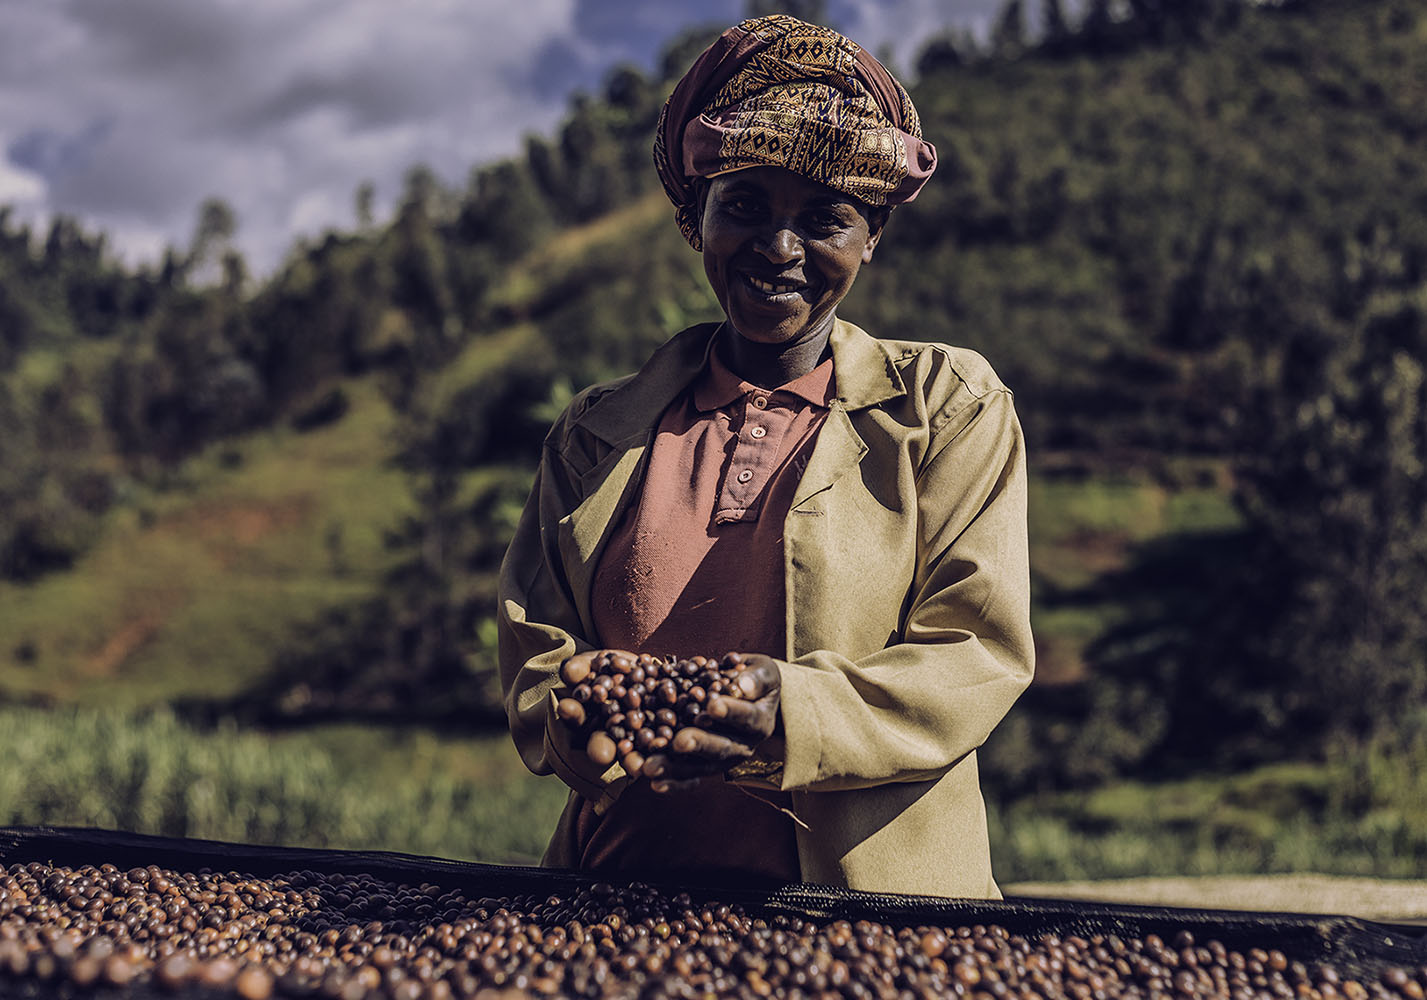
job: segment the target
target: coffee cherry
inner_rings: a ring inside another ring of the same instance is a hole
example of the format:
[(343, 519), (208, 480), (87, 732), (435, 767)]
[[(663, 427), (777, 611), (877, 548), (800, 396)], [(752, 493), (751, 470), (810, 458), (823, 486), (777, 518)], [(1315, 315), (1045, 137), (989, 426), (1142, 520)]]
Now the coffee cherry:
[[(146, 998), (164, 995), (261, 1000), (282, 997), (334, 1000), (467, 1000), (503, 997), (905, 997), (958, 1000), (1419, 1000), (1427, 996), (1427, 967), (1372, 967), (1365, 956), (1339, 968), (1311, 945), (1230, 948), (1217, 940), (1198, 941), (1189, 930), (1142, 937), (1092, 933), (1077, 916), (1073, 931), (1020, 936), (996, 925), (920, 925), (789, 913), (786, 902), (764, 909), (626, 883), (531, 882), (543, 890), (511, 895), (428, 883), (396, 883), (369, 875), (298, 870), (261, 878), (236, 872), (55, 866), (34, 862), (0, 867), (0, 996)], [(632, 775), (642, 768), (638, 750), (621, 761)], [(121, 900), (131, 924), (108, 913)], [(154, 935), (159, 926), (173, 929), (166, 939)]]
[(581, 683), (590, 675), (591, 671), (590, 665), (583, 660), (572, 659), (568, 659), (562, 664), (560, 672), (562, 678), (566, 684), (573, 686)]
[(586, 718), (585, 708), (581, 702), (572, 698), (563, 698), (558, 701), (556, 708), (557, 714), (561, 721), (569, 725), (576, 727), (583, 725)]
[(601, 731), (591, 735), (586, 747), (586, 754), (597, 765), (606, 766), (614, 761), (616, 753), (616, 745), (614, 740), (607, 734)]
[(236, 993), (245, 1000), (267, 1000), (272, 996), (275, 984), (273, 975), (261, 966), (247, 965), (236, 976), (233, 984)]

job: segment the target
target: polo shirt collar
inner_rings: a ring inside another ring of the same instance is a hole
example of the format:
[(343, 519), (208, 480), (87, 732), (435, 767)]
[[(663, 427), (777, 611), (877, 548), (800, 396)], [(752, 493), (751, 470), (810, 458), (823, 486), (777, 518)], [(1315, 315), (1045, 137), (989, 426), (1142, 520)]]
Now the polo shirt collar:
[(833, 365), (830, 359), (823, 361), (812, 370), (774, 389), (763, 390), (741, 378), (722, 362), (716, 349), (709, 352), (707, 365), (693, 384), (693, 402), (696, 409), (706, 414), (729, 406), (751, 393), (762, 391), (768, 397), (787, 394), (826, 410), (833, 396)]
[[(695, 380), (709, 362), (714, 335), (722, 323), (714, 322), (695, 325), (680, 332), (655, 351), (637, 373), (617, 382), (594, 402), (575, 423), (614, 446), (626, 446), (644, 442), (666, 408)], [(835, 401), (848, 410), (859, 410), (906, 394), (905, 386), (884, 346), (855, 325), (837, 319), (829, 339), (833, 360)]]

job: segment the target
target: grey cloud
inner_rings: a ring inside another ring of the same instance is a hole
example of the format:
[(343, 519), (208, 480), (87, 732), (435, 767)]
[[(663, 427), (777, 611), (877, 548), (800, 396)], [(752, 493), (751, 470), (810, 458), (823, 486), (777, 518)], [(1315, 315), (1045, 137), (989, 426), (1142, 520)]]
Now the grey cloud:
[(0, 87), (18, 86), (50, 73), (56, 65), (62, 65), (77, 52), (82, 50), (87, 38), (87, 31), (67, 20), (63, 12), (42, 0), (8, 0), (3, 16), (4, 31), (0, 31)]
[[(111, 229), (120, 247), (134, 238), (151, 250), (155, 230), (177, 243), (186, 241), (198, 202), (214, 193), (231, 201), (240, 219), (240, 244), (252, 252), (257, 269), (269, 268), (291, 240), (296, 219), (310, 227), (341, 224), (355, 186), (369, 177), (392, 198), (407, 167), (425, 160), (444, 177), (460, 179), (473, 162), (516, 150), (523, 124), (546, 131), (559, 116), (564, 99), (528, 94), (526, 74), (534, 54), (548, 39), (572, 34), (573, 0), (523, 0), (517, 17), (505, 5), (419, 0), (398, 5), (376, 0), (292, 4), (284, 0), (68, 0), (8, 0), (0, 34), (0, 147), (10, 163), (47, 179), (46, 205)], [(24, 62), (29, 75), (16, 72), (26, 51), (45, 48), (50, 59)], [(96, 120), (111, 123), (106, 132), (92, 128)]]
[[(231, 82), (227, 71), (248, 61), (256, 52), (279, 46), (315, 8), (310, 4), (279, 5), (268, 2), (238, 3), (233, 0), (207, 0), (197, 3), (169, 0), (70, 0), (62, 5), (71, 23), (88, 32), (93, 58), (106, 71), (128, 78), (183, 76), (191, 81)], [(330, 1), (316, 5), (317, 10), (334, 8)]]
[(96, 150), (111, 130), (115, 120), (110, 116), (92, 121), (77, 132), (65, 133), (45, 128), (36, 128), (21, 134), (7, 145), (6, 154), (10, 163), (50, 179), (84, 168), (92, 162)]
[(119, 123), (86, 163), (49, 179), (51, 196), (57, 209), (102, 215), (127, 215), (156, 221), (191, 211), (211, 178), (211, 158), (214, 151), (183, 144), (157, 145), (147, 135)]
[(695, 4), (676, 4), (661, 0), (628, 0), (622, 3), (611, 3), (606, 0), (585, 0), (577, 5), (574, 24), (580, 35), (606, 45), (624, 45), (634, 38), (641, 53), (652, 53), (661, 44), (692, 24), (714, 23), (724, 25), (735, 23), (743, 16), (745, 5), (741, 0), (708, 0)]

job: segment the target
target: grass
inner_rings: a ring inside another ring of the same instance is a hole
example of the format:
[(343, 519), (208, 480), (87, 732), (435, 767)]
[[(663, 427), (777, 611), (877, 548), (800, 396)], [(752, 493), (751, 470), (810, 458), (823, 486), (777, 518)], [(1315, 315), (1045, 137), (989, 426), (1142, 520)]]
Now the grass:
[(430, 386), (428, 403), (433, 410), (439, 411), (443, 403), (491, 373), (505, 368), (520, 353), (534, 349), (538, 343), (538, 331), (533, 325), (522, 323), (473, 339), (467, 347), (435, 375)]
[(94, 380), (103, 369), (109, 365), (122, 348), (118, 338), (97, 339), (90, 337), (64, 335), (51, 346), (24, 351), (13, 374), (14, 385), (31, 390), (52, 384), (59, 380), (67, 370), (73, 370), (88, 380)]
[(1115, 878), (1151, 875), (1202, 875), (1313, 872), (1326, 874), (1427, 878), (1427, 739), (1344, 745), (1328, 762), (1282, 762), (1237, 774), (1209, 774), (1167, 783), (1117, 782), (1083, 793), (1037, 796), (991, 811), (991, 830), (998, 876), (1006, 881)]
[(348, 727), (284, 734), (245, 732), (228, 726), (205, 732), (184, 725), (165, 709), (133, 714), (110, 709), (43, 710), (12, 708), (0, 710), (0, 752), (9, 765), (0, 770), (0, 825), (73, 825), (249, 843), (351, 849), (380, 849), (496, 863), (536, 863), (567, 795), (558, 779), (537, 779), (525, 772), (505, 735), (458, 739)]
[(587, 224), (568, 228), (546, 241), (506, 271), (503, 282), (491, 290), (487, 299), (493, 308), (519, 312), (559, 283), (560, 279), (574, 269), (585, 265), (597, 251), (606, 246), (614, 246), (629, 238), (630, 232), (651, 229), (668, 223), (669, 203), (661, 191), (652, 192)]
[(73, 567), (26, 586), (0, 582), (0, 690), (12, 696), (66, 704), (157, 704), (178, 698), (233, 695), (261, 675), (282, 640), (329, 609), (374, 591), (390, 559), (382, 536), (406, 508), (408, 494), (401, 473), (389, 465), (392, 416), (374, 383), (350, 383), (351, 409), (342, 421), (304, 434), (282, 427), (216, 446), (182, 466), (171, 488), (159, 493), (136, 491), (110, 515), (102, 540)]
[(1210, 485), (1189, 485), (1173, 489), (1149, 479), (1126, 476), (1067, 477), (1032, 474), (1029, 485), (1028, 514), (1033, 571), (1046, 582), (1065, 589), (1086, 585), (1102, 572), (1122, 568), (1136, 545), (1177, 532), (1217, 530), (1232, 527), (1241, 521), (1226, 489)]

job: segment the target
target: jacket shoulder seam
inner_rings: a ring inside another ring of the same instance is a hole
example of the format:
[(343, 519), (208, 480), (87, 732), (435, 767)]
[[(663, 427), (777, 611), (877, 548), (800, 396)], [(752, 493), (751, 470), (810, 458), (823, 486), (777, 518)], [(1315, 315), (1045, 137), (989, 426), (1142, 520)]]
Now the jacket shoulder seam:
[(1000, 380), (984, 357), (974, 350), (933, 342), (883, 341), (899, 370), (925, 357), (934, 356), (933, 364), (944, 364), (957, 382), (938, 395), (941, 399), (927, 401), (932, 410), (928, 417), (928, 430), (934, 434), (951, 421), (966, 408), (992, 396), (1002, 394), (1011, 397), (1013, 393)]

